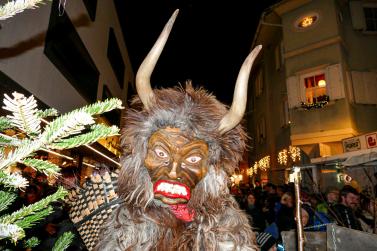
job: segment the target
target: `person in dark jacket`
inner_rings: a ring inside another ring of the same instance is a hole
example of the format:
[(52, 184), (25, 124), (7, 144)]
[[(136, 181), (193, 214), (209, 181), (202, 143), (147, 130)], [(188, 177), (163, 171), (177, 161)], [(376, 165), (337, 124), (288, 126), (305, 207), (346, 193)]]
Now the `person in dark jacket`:
[(261, 232), (265, 229), (266, 225), (265, 219), (262, 213), (262, 212), (257, 204), (257, 199), (254, 193), (250, 193), (247, 195), (246, 202), (246, 208), (245, 206), (246, 211), (249, 216), (250, 224), (252, 226), (253, 230), (257, 232)]
[(347, 185), (342, 188), (340, 192), (340, 203), (330, 207), (333, 210), (329, 210), (332, 217), (336, 220), (339, 225), (349, 228), (357, 230), (362, 230), (361, 225), (359, 221), (355, 215), (355, 212), (358, 206), (359, 202), (359, 194), (356, 189), (351, 186)]

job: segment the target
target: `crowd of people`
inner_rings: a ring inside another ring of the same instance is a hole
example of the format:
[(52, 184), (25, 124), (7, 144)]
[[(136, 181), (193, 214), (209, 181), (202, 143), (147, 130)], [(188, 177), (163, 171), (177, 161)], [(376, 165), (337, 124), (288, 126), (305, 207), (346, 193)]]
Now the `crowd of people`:
[[(335, 223), (341, 226), (371, 233), (375, 233), (375, 216), (377, 208), (376, 199), (363, 193), (359, 193), (355, 188), (349, 185), (345, 185), (341, 188), (333, 187), (328, 187), (324, 193), (314, 193), (309, 191), (309, 189), (301, 188), (301, 214), (302, 224), (305, 231), (326, 231), (326, 226), (331, 223)], [(282, 231), (287, 231), (296, 229), (296, 225), (295, 217), (296, 213), (295, 202), (295, 196), (293, 183), (277, 186), (271, 183), (267, 183), (262, 187), (257, 183), (255, 187), (250, 187), (243, 185), (231, 187), (231, 192), (234, 196), (239, 204), (241, 209), (245, 210), (250, 217), (250, 223), (257, 235), (257, 239), (262, 251), (269, 251), (276, 250), (277, 244), (282, 242)]]

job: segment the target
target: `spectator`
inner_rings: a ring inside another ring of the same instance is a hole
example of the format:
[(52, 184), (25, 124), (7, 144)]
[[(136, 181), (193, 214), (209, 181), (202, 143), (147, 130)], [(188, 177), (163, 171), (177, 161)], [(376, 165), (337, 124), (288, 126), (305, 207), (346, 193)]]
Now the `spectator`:
[(277, 249), (276, 245), (277, 241), (272, 235), (268, 233), (263, 232), (257, 234), (256, 237), (257, 244), (260, 246), (260, 250), (263, 251), (276, 251)]
[(316, 210), (317, 211), (326, 214), (328, 214), (328, 207), (331, 206), (335, 205), (338, 202), (339, 198), (339, 189), (335, 187), (329, 187), (326, 191), (325, 196), (326, 194), (326, 201), (321, 203), (317, 205)]
[(361, 197), (360, 210), (357, 211), (356, 216), (358, 217), (363, 231), (371, 233), (373, 233), (373, 232), (375, 225), (375, 211), (377, 208), (376, 201), (364, 195), (361, 195)]
[(329, 207), (333, 210), (329, 210), (332, 216), (335, 218), (339, 225), (350, 228), (358, 230), (362, 230), (359, 220), (355, 217), (355, 212), (358, 206), (359, 200), (359, 193), (352, 186), (346, 185), (341, 189), (340, 194), (340, 203), (333, 205), (335, 206)]
[(294, 211), (294, 198), (292, 193), (288, 192), (284, 193), (281, 199), (281, 207), (278, 213), (277, 212), (276, 222), (279, 232), (283, 231), (287, 231), (296, 228), (296, 223), (294, 219), (295, 218)]
[(257, 204), (257, 200), (255, 194), (250, 192), (247, 196), (246, 204), (246, 212), (250, 217), (250, 224), (252, 227), (254, 231), (261, 232), (265, 229), (266, 226), (264, 218), (262, 213), (260, 209)]

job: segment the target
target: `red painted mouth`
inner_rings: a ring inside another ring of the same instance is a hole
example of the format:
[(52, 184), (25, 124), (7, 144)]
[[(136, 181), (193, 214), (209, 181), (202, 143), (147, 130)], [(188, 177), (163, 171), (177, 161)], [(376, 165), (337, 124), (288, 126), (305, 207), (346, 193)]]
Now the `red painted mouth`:
[(195, 212), (192, 210), (188, 209), (187, 204), (179, 204), (175, 205), (169, 205), (172, 212), (176, 217), (177, 218), (183, 221), (187, 222), (191, 222), (193, 221), (195, 216)]
[(182, 183), (165, 180), (158, 180), (155, 184), (154, 182), (153, 190), (154, 194), (160, 194), (168, 198), (175, 199), (180, 198), (184, 199), (188, 201), (189, 200), (191, 196), (190, 192), (190, 188), (186, 185)]

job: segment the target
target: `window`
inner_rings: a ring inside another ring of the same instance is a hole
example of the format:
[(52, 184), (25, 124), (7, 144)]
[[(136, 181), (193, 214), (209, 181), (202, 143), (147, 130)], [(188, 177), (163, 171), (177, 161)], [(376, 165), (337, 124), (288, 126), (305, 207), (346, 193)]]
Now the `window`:
[(365, 30), (368, 31), (377, 31), (377, 7), (374, 8), (370, 7), (364, 7), (364, 12), (366, 25)]
[(305, 93), (305, 97), (306, 97), (305, 103), (310, 104), (314, 104), (319, 103), (325, 101), (329, 101), (329, 97), (327, 95), (326, 82), (324, 73), (320, 73), (320, 74), (309, 76), (304, 78)]
[(123, 60), (115, 34), (114, 29), (110, 28), (109, 32), (108, 45), (107, 52), (107, 56), (109, 60), (116, 77), (118, 81), (119, 86), (123, 89), (124, 84), (125, 64)]
[(59, 2), (58, 0), (54, 0), (51, 7), (51, 11), (48, 29), (46, 35), (44, 53), (55, 66), (77, 91), (84, 98), (89, 102), (93, 102), (97, 99), (97, 95), (99, 72), (97, 68), (74, 26), (66, 13), (60, 15), (58, 6)]
[(290, 124), (289, 113), (288, 100), (283, 100), (282, 103), (281, 108), (281, 112), (280, 121), (281, 127), (285, 127)]
[(258, 144), (263, 144), (266, 138), (266, 129), (265, 118), (263, 117), (261, 117), (258, 122), (256, 130), (256, 136)]
[(97, 4), (97, 0), (83, 0), (85, 6), (88, 12), (89, 16), (91, 20), (92, 21), (94, 22), (95, 21), (96, 13)]
[(350, 10), (352, 21), (353, 29), (358, 30), (368, 33), (373, 33), (373, 34), (377, 32), (377, 4), (375, 3), (369, 3), (361, 1), (351, 1), (349, 2), (350, 6)]
[(345, 98), (344, 90), (343, 75), (341, 64), (333, 64), (335, 65), (313, 67), (312, 69), (306, 69), (287, 78), (286, 85), (287, 83), (287, 95), (289, 108), (301, 107), (306, 108), (320, 108), (330, 100), (334, 101)]
[[(104, 113), (103, 116), (113, 125), (120, 126), (120, 122), (121, 112), (119, 109), (113, 109), (112, 111)], [(106, 85), (103, 85), (102, 101), (103, 100), (105, 100), (109, 98), (112, 98), (113, 96), (110, 91)]]
[(315, 12), (310, 12), (312, 13), (308, 13), (296, 19), (294, 25), (297, 31), (301, 31), (306, 30), (313, 27), (318, 24), (319, 18), (319, 14)]
[(261, 70), (259, 70), (256, 77), (255, 82), (255, 96), (258, 97), (262, 94), (263, 90), (263, 71)]

